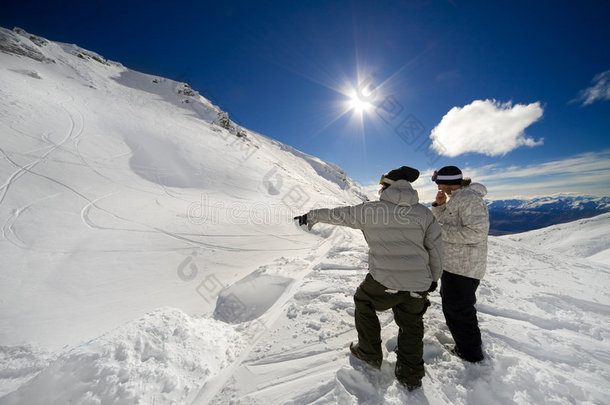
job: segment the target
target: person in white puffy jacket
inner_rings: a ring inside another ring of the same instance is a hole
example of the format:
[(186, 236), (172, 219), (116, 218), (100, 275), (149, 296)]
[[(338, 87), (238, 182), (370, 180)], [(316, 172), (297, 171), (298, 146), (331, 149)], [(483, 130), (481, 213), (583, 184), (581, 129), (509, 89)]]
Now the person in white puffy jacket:
[(432, 180), (437, 183), (439, 191), (431, 208), (433, 213), (441, 226), (444, 251), (441, 287), (442, 306), (447, 325), (455, 341), (455, 346), (451, 351), (468, 362), (477, 362), (483, 360), (482, 343), (475, 305), (477, 288), (486, 271), (489, 218), (488, 208), (483, 198), (487, 193), (487, 189), (480, 183), (471, 183), (470, 179), (464, 179), (461, 170), (454, 166), (447, 166), (434, 173)]
[(356, 328), (358, 333), (358, 343), (350, 345), (352, 355), (380, 369), (383, 359), (380, 323), (376, 312), (393, 309), (395, 322), (399, 325), (395, 374), (399, 382), (409, 390), (418, 389), (425, 374), (423, 358), (424, 314), (429, 305), (428, 294), (435, 290), (442, 270), (442, 243), (441, 230), (431, 210), (419, 203), (418, 193), (411, 185), (419, 176), (419, 170), (406, 166), (402, 166), (383, 175), (381, 181), (380, 201), (370, 201), (359, 205), (324, 209), (316, 209), (297, 217), (300, 225), (307, 225), (309, 229), (317, 223), (323, 223), (351, 227), (362, 231), (369, 247), (368, 274), (354, 295)]

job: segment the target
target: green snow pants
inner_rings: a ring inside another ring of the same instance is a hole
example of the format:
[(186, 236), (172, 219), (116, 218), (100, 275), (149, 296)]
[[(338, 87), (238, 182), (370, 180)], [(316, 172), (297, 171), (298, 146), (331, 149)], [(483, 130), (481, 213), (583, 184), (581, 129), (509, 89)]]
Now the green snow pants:
[(387, 288), (367, 274), (366, 278), (358, 288), (354, 296), (355, 306), (355, 322), (358, 335), (359, 348), (365, 360), (381, 362), (383, 357), (380, 336), (381, 328), (376, 312), (392, 309), (394, 314), (394, 319), (399, 328), (397, 352), (397, 361), (395, 371), (397, 379), (402, 383), (411, 385), (419, 383), (424, 376), (423, 349), (423, 339), (424, 333), (423, 316), (430, 304), (428, 298), (428, 292), (418, 292), (414, 293), (403, 291), (395, 293), (386, 292)]

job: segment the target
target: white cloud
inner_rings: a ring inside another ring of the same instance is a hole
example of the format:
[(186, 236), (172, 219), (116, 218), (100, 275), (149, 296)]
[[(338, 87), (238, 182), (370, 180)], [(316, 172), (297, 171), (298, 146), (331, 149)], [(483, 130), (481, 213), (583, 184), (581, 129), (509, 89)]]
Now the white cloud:
[(441, 155), (453, 157), (469, 152), (475, 152), (491, 156), (503, 155), (521, 146), (536, 146), (542, 144), (542, 139), (537, 141), (524, 135), (525, 128), (540, 119), (543, 114), (543, 109), (539, 102), (526, 105), (518, 104), (513, 106), (511, 102), (501, 103), (494, 100), (476, 100), (467, 106), (452, 108), (432, 131), (430, 135), (433, 149)]
[(570, 102), (582, 102), (582, 105), (589, 105), (599, 100), (603, 101), (606, 100), (610, 100), (610, 70), (597, 74), (592, 81), (592, 86), (580, 91), (579, 96)]

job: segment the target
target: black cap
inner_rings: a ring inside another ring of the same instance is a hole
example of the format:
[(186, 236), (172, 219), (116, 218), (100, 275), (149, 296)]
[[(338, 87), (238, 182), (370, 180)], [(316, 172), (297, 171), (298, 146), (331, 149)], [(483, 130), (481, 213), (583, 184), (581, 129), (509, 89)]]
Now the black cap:
[(406, 180), (410, 182), (415, 182), (418, 178), (420, 173), (417, 169), (406, 166), (401, 167), (390, 171), (384, 175), (384, 178), (389, 179), (395, 181), (402, 180)]
[(453, 185), (461, 185), (463, 177), (462, 172), (458, 167), (454, 166), (445, 166), (439, 170), (434, 172), (432, 180), (438, 184)]

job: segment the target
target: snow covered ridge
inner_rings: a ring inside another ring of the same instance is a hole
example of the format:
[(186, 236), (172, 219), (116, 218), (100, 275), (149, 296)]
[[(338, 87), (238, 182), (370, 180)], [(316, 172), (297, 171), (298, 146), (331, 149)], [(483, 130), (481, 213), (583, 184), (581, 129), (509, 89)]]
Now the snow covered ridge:
[(500, 207), (516, 209), (530, 209), (532, 210), (543, 208), (547, 210), (562, 210), (568, 208), (583, 210), (594, 208), (595, 209), (604, 210), (602, 209), (610, 210), (610, 197), (561, 195), (541, 197), (526, 200), (522, 199), (498, 200), (492, 202), (491, 206), (496, 207)]
[(38, 49), (48, 45), (48, 41), (42, 38), (30, 34), (19, 28), (15, 28), (13, 32), (0, 27), (0, 51), (5, 53), (24, 56), (40, 62), (51, 63), (55, 63), (55, 60), (47, 57)]
[(114, 62), (110, 62), (94, 52), (89, 51), (72, 44), (55, 43), (41, 37), (27, 33), (25, 30), (17, 27), (11, 31), (0, 27), (0, 51), (10, 54), (24, 56), (43, 63), (56, 63), (56, 60), (46, 55), (45, 47), (50, 46), (60, 46), (66, 52), (82, 59), (93, 60), (106, 65), (121, 65)]
[(492, 201), (488, 204), (490, 215), (490, 235), (499, 235), (523, 232), (538, 229), (557, 224), (569, 222), (584, 218), (590, 218), (610, 211), (610, 197), (560, 195), (549, 197), (543, 197), (526, 200), (517, 199)]
[[(92, 83), (92, 75), (99, 76), (100, 70), (94, 65), (78, 63), (73, 56), (83, 61), (106, 66), (106, 79), (111, 79), (127, 87), (156, 94), (172, 104), (193, 112), (201, 119), (210, 125), (210, 129), (231, 141), (231, 146), (240, 151), (244, 160), (252, 157), (262, 145), (271, 145), (308, 162), (315, 174), (338, 185), (345, 195), (340, 198), (349, 200), (354, 197), (362, 201), (367, 199), (366, 192), (339, 167), (303, 153), (289, 146), (243, 128), (231, 121), (229, 115), (213, 104), (185, 83), (176, 82), (172, 80), (140, 73), (126, 68), (120, 63), (106, 60), (103, 56), (75, 45), (55, 42), (29, 33), (19, 27), (11, 30), (0, 27), (0, 52), (21, 57), (26, 57), (39, 62), (51, 64), (61, 64), (85, 81), (84, 85), (94, 89), (98, 88)], [(172, 183), (172, 179), (166, 179), (175, 175), (173, 168), (159, 167), (155, 176)], [(281, 174), (270, 169), (263, 181), (268, 183), (269, 189), (273, 192), (273, 180), (279, 183)], [(19, 70), (18, 72), (35, 78), (43, 79), (36, 70)], [(146, 173), (139, 173), (145, 176), (151, 176), (150, 170)], [(172, 145), (155, 145), (162, 148)]]

